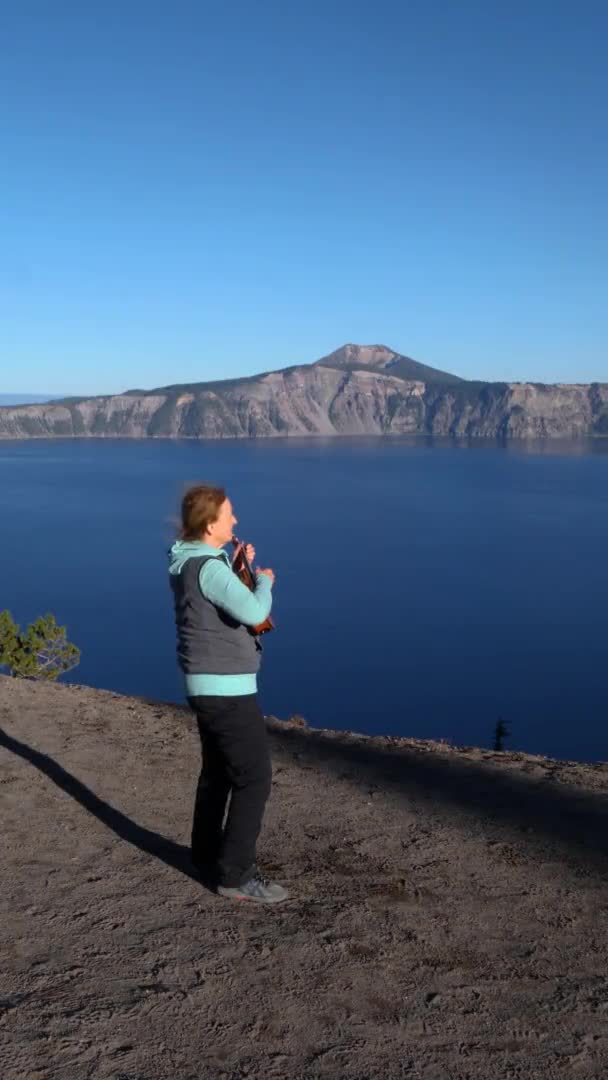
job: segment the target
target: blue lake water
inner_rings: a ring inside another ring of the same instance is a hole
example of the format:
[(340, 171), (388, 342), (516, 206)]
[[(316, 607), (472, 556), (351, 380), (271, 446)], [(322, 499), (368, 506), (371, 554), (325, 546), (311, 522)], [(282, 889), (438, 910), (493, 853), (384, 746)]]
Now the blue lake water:
[(0, 604), (22, 622), (50, 610), (83, 652), (71, 681), (167, 700), (182, 700), (181, 684), (174, 660), (174, 626), (165, 563), (181, 493), (190, 482), (209, 481), (226, 485), (239, 519), (238, 534), (257, 545), (259, 564), (275, 568), (275, 633), (266, 637), (261, 692), (264, 710), (284, 718), (298, 711), (314, 726), (448, 739), (458, 744), (491, 745), (499, 716), (512, 732), (504, 746), (575, 759), (608, 759), (608, 442), (493, 443), (371, 438), (249, 441), (0, 441)]

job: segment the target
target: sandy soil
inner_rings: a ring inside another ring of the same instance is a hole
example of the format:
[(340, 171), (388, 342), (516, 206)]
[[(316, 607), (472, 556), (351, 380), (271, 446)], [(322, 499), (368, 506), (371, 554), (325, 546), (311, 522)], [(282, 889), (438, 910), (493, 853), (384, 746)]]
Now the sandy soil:
[(190, 871), (187, 846), (192, 798), (199, 765), (197, 738), (188, 711), (79, 687), (44, 686), (0, 678), (0, 768), (4, 853), (1, 914), (0, 1071), (3, 1080), (198, 1080), (227, 1077), (465, 1080), (608, 1077), (608, 765), (584, 765), (406, 740), (353, 737), (270, 722), (274, 752), (274, 786), (260, 847), (260, 865), (293, 890), (293, 900), (273, 909), (221, 900), (203, 888)]

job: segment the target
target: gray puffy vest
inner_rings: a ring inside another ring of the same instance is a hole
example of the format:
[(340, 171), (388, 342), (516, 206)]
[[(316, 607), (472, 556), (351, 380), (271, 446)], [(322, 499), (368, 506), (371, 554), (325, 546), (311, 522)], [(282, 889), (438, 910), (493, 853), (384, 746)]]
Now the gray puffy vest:
[(177, 651), (179, 665), (185, 674), (246, 674), (258, 672), (260, 664), (261, 646), (245, 625), (238, 622), (203, 596), (199, 583), (200, 570), (207, 561), (221, 556), (201, 556), (188, 559), (178, 574), (169, 575), (174, 596), (177, 634)]

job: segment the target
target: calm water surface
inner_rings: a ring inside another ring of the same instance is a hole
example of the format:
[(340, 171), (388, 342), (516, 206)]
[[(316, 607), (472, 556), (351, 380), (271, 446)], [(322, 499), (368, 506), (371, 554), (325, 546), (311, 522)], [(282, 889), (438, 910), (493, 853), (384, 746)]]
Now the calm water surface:
[(239, 516), (238, 533), (257, 544), (259, 561), (276, 569), (275, 633), (267, 637), (261, 691), (265, 711), (284, 717), (299, 711), (315, 726), (451, 739), (456, 743), (490, 745), (499, 716), (512, 732), (507, 747), (579, 759), (608, 759), (608, 666), (606, 629), (608, 606), (608, 441), (506, 445), (429, 440), (339, 439), (247, 441), (48, 441), (0, 442), (0, 604), (22, 622), (51, 610), (83, 652), (72, 680), (124, 692), (180, 701), (181, 686), (174, 659), (174, 631), (165, 560), (180, 494), (187, 483), (203, 480), (225, 484)]

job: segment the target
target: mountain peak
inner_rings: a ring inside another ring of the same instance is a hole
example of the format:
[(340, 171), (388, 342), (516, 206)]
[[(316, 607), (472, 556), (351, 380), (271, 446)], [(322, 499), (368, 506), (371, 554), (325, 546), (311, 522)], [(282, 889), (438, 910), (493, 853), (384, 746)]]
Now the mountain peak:
[(352, 365), (369, 367), (382, 368), (399, 355), (393, 350), (383, 344), (362, 345), (354, 343), (347, 343), (328, 355), (318, 360), (317, 364), (331, 367)]
[(408, 381), (421, 381), (427, 383), (457, 384), (464, 381), (458, 377), (420, 363), (382, 344), (370, 345), (362, 345), (348, 343), (326, 356), (315, 362), (315, 366), (321, 366), (348, 371), (360, 369), (371, 369), (389, 374)]

